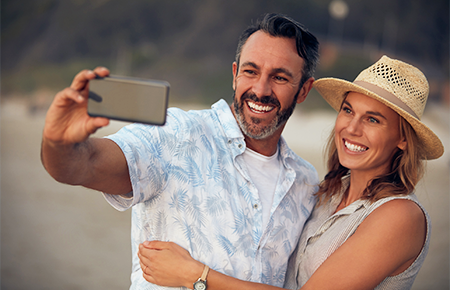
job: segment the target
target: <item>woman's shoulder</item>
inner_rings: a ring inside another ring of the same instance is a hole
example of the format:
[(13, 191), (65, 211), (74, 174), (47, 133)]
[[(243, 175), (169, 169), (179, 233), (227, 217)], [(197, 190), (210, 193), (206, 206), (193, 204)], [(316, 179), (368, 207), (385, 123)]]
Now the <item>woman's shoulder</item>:
[(425, 215), (424, 211), (420, 206), (416, 200), (408, 198), (385, 198), (384, 200), (380, 200), (374, 203), (374, 207), (370, 215), (374, 216), (381, 219), (397, 219), (406, 223), (425, 222)]
[(409, 240), (416, 240), (417, 242), (418, 249), (422, 247), (423, 242), (428, 230), (428, 220), (426, 212), (424, 211), (416, 200), (409, 198), (387, 198), (386, 200), (378, 201), (373, 204), (374, 206), (378, 203), (366, 218), (361, 224), (360, 227), (367, 228), (391, 237), (402, 243), (401, 241), (406, 242)]

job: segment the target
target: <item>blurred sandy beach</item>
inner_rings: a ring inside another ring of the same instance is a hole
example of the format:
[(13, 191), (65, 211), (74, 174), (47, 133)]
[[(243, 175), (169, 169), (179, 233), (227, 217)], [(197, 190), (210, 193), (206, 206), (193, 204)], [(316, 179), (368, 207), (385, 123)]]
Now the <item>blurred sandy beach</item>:
[[(130, 235), (131, 211), (121, 213), (109, 206), (100, 193), (87, 189), (60, 184), (53, 180), (44, 169), (40, 161), (40, 144), (45, 115), (41, 112), (30, 114), (27, 105), (18, 101), (1, 103), (1, 289), (128, 289), (130, 284), (131, 262)], [(432, 233), (430, 251), (423, 267), (412, 289), (449, 289), (449, 179), (450, 151), (449, 109), (432, 107), (426, 109), (424, 121), (441, 138), (447, 151), (439, 160), (428, 162), (427, 173), (417, 189), (417, 195), (432, 218)], [(333, 126), (335, 115), (329, 112), (316, 111), (304, 112), (298, 109), (288, 123), (284, 135), (292, 149), (315, 166), (321, 178), (325, 174), (322, 159), (322, 149), (329, 131)], [(100, 137), (116, 131), (126, 123), (113, 122), (110, 126), (97, 132)]]

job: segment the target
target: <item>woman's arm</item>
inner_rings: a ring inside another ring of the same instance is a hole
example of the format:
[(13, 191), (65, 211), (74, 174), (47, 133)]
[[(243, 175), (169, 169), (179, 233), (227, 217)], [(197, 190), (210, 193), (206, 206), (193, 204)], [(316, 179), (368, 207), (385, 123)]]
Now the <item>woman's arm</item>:
[[(373, 289), (387, 277), (399, 274), (408, 268), (420, 253), (426, 237), (426, 222), (423, 212), (415, 203), (405, 200), (395, 200), (382, 205), (366, 218), (352, 237), (351, 237), (322, 264), (301, 289), (347, 289)], [(169, 242), (152, 241), (140, 244), (139, 255), (144, 277), (148, 281), (157, 285), (172, 286), (184, 286), (192, 289), (194, 283), (201, 275), (204, 265), (191, 257), (188, 252), (176, 244)], [(208, 290), (235, 289), (281, 289), (273, 286), (244, 281), (210, 270), (207, 280)]]
[(426, 238), (426, 220), (423, 212), (414, 202), (406, 200), (393, 200), (381, 206), (370, 214), (358, 228), (356, 232), (323, 263), (301, 289), (373, 289), (387, 277), (399, 274), (408, 268), (414, 261), (420, 253)]
[[(140, 264), (143, 272), (143, 276), (148, 282), (162, 286), (177, 287), (183, 286), (192, 289), (194, 284), (200, 277), (204, 268), (203, 264), (193, 259), (187, 251), (173, 242), (147, 241), (140, 245), (138, 255), (140, 259)], [(246, 289), (250, 290), (255, 289), (282, 289), (273, 286), (240, 280), (220, 273), (211, 269), (206, 279), (208, 290), (237, 289)]]

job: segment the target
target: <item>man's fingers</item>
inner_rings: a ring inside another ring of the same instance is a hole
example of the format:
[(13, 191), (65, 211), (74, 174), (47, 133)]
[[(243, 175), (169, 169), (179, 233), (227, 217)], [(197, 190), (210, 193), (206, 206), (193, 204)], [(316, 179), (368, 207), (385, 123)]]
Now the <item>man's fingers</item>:
[(110, 72), (107, 68), (99, 66), (94, 69), (94, 73), (100, 77), (104, 77), (109, 75), (110, 73)]
[(109, 119), (102, 117), (97, 117), (93, 119), (94, 126), (98, 128), (103, 127), (109, 125), (110, 121)]
[(88, 125), (92, 126), (94, 128), (98, 129), (100, 128), (108, 125), (110, 121), (109, 119), (102, 117), (91, 117), (91, 119), (89, 119)]
[(108, 125), (109, 123), (109, 119), (101, 117), (95, 117), (89, 119), (86, 124), (86, 130), (89, 134), (89, 135), (93, 134), (99, 129)]
[(79, 92), (71, 88), (65, 88), (65, 89), (57, 93), (55, 99), (56, 105), (61, 106), (66, 106), (67, 104), (68, 99), (77, 103), (82, 103), (86, 100), (85, 99)]
[(77, 74), (74, 78), (70, 87), (71, 88), (74, 90), (79, 91), (81, 91), (86, 88), (87, 85), (89, 80), (93, 79), (97, 76), (96, 75), (93, 70), (83, 70)]
[(110, 72), (107, 68), (103, 67), (98, 67), (93, 70), (83, 70), (78, 73), (74, 78), (70, 87), (75, 90), (77, 91), (81, 91), (85, 89), (87, 87), (89, 80), (91, 80), (98, 76), (103, 77), (108, 76)]

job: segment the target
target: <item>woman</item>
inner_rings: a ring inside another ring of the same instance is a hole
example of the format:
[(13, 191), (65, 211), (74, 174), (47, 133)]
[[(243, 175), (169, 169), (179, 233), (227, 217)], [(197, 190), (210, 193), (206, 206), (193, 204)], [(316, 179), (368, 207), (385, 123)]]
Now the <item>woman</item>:
[[(378, 62), (361, 72), (353, 83), (344, 80), (329, 78), (317, 80), (313, 85), (325, 99), (339, 113), (328, 144), (328, 172), (317, 193), (318, 203), (304, 229), (297, 249), (291, 257), (284, 287), (293, 289), (410, 289), (427, 253), (430, 233), (430, 220), (425, 210), (419, 203), (413, 191), (423, 172), (423, 160), (439, 158), (443, 153), (443, 146), (438, 137), (420, 121), (428, 95), (428, 84), (424, 75), (416, 68), (406, 63), (383, 56)], [(214, 271), (208, 271), (208, 267), (192, 259), (187, 251), (172, 243), (152, 241), (140, 246), (140, 259), (145, 278), (152, 283), (169, 286), (185, 286), (190, 288), (203, 271), (202, 280), (206, 280), (208, 289), (272, 289), (277, 287), (238, 280)]]

